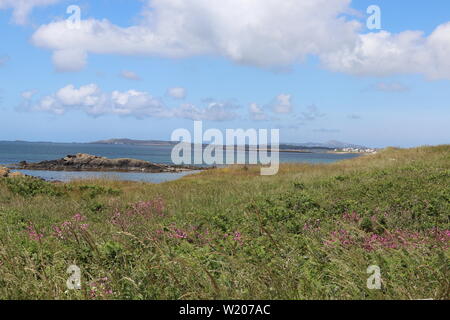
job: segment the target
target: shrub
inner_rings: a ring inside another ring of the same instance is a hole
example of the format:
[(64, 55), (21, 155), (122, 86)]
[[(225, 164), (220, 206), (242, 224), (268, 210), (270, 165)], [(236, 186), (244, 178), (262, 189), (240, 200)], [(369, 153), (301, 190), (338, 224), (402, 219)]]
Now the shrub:
[(39, 194), (51, 196), (62, 196), (64, 193), (59, 190), (53, 185), (50, 183), (36, 178), (28, 177), (17, 177), (13, 178), (6, 178), (6, 185), (9, 190), (10, 191), (15, 194), (18, 194), (24, 197), (33, 197)]

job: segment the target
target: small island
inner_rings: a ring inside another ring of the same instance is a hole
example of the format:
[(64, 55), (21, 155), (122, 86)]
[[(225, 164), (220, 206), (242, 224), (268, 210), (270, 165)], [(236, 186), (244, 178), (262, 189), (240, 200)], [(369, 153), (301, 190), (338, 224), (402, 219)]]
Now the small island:
[(115, 159), (111, 159), (87, 154), (79, 153), (75, 155), (69, 155), (62, 159), (45, 161), (34, 163), (30, 163), (23, 161), (13, 167), (13, 169), (28, 170), (64, 171), (98, 171), (121, 172), (133, 172), (152, 173), (173, 172), (173, 173), (186, 171), (201, 170), (205, 168), (193, 166), (183, 166), (162, 164), (158, 164), (142, 160), (125, 158)]

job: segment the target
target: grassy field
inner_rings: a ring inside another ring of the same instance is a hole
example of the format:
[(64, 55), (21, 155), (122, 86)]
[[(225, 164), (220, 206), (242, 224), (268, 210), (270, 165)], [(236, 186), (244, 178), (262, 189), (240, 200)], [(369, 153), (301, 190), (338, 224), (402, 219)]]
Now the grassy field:
[[(52, 184), (29, 178), (0, 178), (0, 299), (430, 299), (449, 299), (450, 189), (450, 145), (405, 150), (388, 149), (377, 154), (329, 165), (283, 165), (276, 177), (259, 176), (259, 168), (240, 166), (207, 171), (172, 182), (157, 185), (104, 180), (78, 181), (66, 184)], [(66, 284), (69, 265), (77, 265), (81, 271), (81, 290), (68, 290)], [(367, 289), (368, 266), (379, 266), (381, 273), (381, 289)]]

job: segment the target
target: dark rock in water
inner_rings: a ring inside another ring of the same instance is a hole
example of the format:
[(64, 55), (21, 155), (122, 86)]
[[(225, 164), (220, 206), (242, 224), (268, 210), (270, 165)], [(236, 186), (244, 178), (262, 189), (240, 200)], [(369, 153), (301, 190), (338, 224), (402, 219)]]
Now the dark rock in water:
[(160, 173), (158, 172), (178, 172), (192, 170), (198, 170), (203, 168), (188, 166), (177, 166), (151, 163), (147, 161), (134, 159), (113, 159), (80, 153), (75, 155), (69, 155), (64, 158), (57, 160), (44, 161), (37, 163), (28, 163), (25, 161), (20, 162), (15, 169), (36, 170), (63, 171), (106, 171), (129, 172)]

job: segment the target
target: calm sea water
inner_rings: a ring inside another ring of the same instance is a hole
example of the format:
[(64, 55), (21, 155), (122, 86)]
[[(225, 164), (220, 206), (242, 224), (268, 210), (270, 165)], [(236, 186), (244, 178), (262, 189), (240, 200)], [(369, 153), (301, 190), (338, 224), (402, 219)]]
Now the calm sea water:
[[(87, 144), (67, 143), (39, 143), (17, 142), (0, 142), (0, 164), (5, 165), (9, 165), (17, 163), (21, 161), (34, 162), (64, 158), (68, 154), (84, 153), (111, 158), (128, 158), (139, 159), (162, 164), (172, 164), (171, 157), (172, 146), (142, 146), (120, 145)], [(65, 172), (43, 171), (35, 171), (23, 170), (25, 174), (36, 176), (49, 180), (69, 181), (75, 179), (80, 179), (92, 177), (108, 177), (114, 179), (149, 182), (158, 183), (177, 179), (192, 172), (176, 173), (127, 173), (105, 172)], [(359, 155), (353, 154), (303, 153), (280, 153), (280, 161), (283, 163), (330, 163), (338, 161), (357, 157)]]

